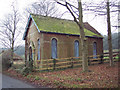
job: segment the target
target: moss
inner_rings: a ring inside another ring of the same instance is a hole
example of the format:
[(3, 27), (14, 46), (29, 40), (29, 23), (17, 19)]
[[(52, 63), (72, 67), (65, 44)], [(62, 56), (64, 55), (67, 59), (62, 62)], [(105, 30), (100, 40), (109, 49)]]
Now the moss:
[(35, 79), (36, 80), (40, 80), (41, 78), (39, 76), (35, 76), (34, 80)]
[(34, 77), (33, 75), (27, 75), (27, 78), (30, 79)]
[[(49, 32), (59, 33), (66, 34), (80, 35), (79, 27), (77, 25), (74, 21), (68, 20), (58, 19), (49, 17), (45, 17), (36, 15), (32, 15), (32, 16), (40, 31)], [(85, 35), (88, 36), (94, 36), (101, 37), (103, 36), (94, 33), (90, 31), (85, 28), (84, 31), (85, 31)]]
[(64, 83), (63, 86), (67, 88), (88, 88), (90, 86), (85, 84), (80, 85), (78, 84), (74, 84)]
[(30, 72), (31, 74), (31, 68), (27, 67), (24, 67), (21, 71), (22, 75), (27, 76)]

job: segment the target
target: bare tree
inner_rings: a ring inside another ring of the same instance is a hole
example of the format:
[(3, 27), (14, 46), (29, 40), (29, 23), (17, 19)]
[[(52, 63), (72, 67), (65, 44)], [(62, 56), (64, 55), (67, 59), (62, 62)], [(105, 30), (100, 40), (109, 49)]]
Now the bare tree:
[(81, 40), (82, 52), (81, 50), (82, 54), (82, 58), (83, 62), (82, 63), (83, 71), (88, 71), (88, 62), (87, 55), (86, 40), (85, 35), (83, 22), (82, 5), (81, 0), (76, 0), (76, 4), (78, 4), (78, 7), (76, 7), (76, 5), (71, 4), (72, 2), (65, 0), (55, 0), (57, 3), (67, 8), (67, 9), (70, 13), (74, 19), (74, 20), (78, 26), (80, 31), (80, 34), (79, 39)]
[[(96, 16), (107, 16), (107, 9), (106, 11), (107, 7), (107, 3), (106, 5), (107, 0), (102, 0), (99, 2), (94, 2), (96, 3), (92, 2), (94, 1), (90, 2), (91, 0), (88, 2), (84, 2), (83, 5), (83, 11), (87, 13), (87, 14), (91, 14), (91, 13), (95, 15)], [(119, 15), (120, 10), (120, 6), (118, 2), (118, 0), (109, 0), (109, 5), (111, 17), (109, 18), (114, 19), (111, 21), (116, 20), (115, 21), (114, 23), (110, 22), (112, 23), (110, 24), (114, 24), (110, 26), (114, 27), (120, 27), (118, 26), (118, 22), (120, 22), (120, 21), (117, 16)]]
[(12, 5), (12, 13), (8, 14), (3, 21), (2, 19), (1, 21), (1, 25), (0, 28), (1, 26), (0, 35), (1, 35), (0, 40), (3, 46), (9, 48), (10, 48), (11, 52), (11, 63), (13, 63), (13, 56), (14, 50), (15, 42), (18, 37), (20, 33), (19, 29), (18, 31), (19, 27), (18, 29), (19, 25), (18, 27), (20, 20), (20, 14), (19, 14), (17, 9), (16, 9), (14, 5)]
[[(118, 0), (114, 0), (110, 2), (110, 0), (105, 0), (100, 2), (95, 3), (91, 2), (93, 3), (86, 3), (85, 1), (84, 5), (84, 9), (82, 10), (89, 12), (89, 11), (95, 14), (95, 16), (107, 16), (107, 27), (108, 31), (107, 29), (108, 35), (108, 40), (109, 50), (109, 54), (110, 66), (113, 66), (113, 60), (112, 45), (112, 40), (111, 31), (111, 27), (119, 28), (119, 26), (117, 25), (120, 20), (119, 21), (118, 16), (116, 20), (115, 17), (119, 14), (120, 10), (119, 7), (120, 9), (120, 5), (118, 4)], [(116, 25), (111, 25), (111, 21), (112, 17), (115, 21), (115, 23)]]
[(59, 12), (58, 13), (58, 9), (55, 2), (52, 1), (54, 0), (49, 1), (51, 0), (40, 0), (37, 2), (35, 2), (28, 7), (27, 6), (26, 10), (28, 13), (40, 14), (38, 15), (48, 16), (57, 17), (61, 16)]
[(110, 66), (113, 66), (113, 58), (112, 45), (112, 41), (111, 32), (111, 28), (110, 15), (110, 11), (109, 4), (109, 0), (107, 0), (107, 23), (108, 27), (107, 25), (108, 29), (108, 38), (109, 52), (109, 56), (110, 62)]

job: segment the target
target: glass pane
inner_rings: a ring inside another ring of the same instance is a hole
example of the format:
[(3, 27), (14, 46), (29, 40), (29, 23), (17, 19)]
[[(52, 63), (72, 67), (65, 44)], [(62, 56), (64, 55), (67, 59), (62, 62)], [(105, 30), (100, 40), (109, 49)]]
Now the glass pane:
[(40, 60), (40, 40), (38, 40), (38, 60)]
[(52, 47), (51, 45), (52, 49), (52, 57), (53, 59), (57, 58), (57, 40), (56, 39), (52, 39)]
[(97, 45), (95, 41), (93, 44), (93, 53), (94, 57), (92, 58), (96, 58), (97, 52)]
[(75, 54), (75, 57), (79, 57), (79, 41), (75, 41), (74, 46), (75, 52), (74, 50)]

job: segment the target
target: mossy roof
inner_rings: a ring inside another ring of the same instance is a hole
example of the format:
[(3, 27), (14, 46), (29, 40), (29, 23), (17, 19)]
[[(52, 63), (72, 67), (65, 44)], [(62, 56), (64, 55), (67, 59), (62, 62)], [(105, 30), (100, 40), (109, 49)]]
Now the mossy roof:
[[(61, 19), (50, 17), (46, 17), (44, 16), (31, 14), (31, 16), (33, 19), (33, 20), (37, 26), (37, 28), (41, 31), (45, 32), (58, 33), (65, 34), (76, 35), (80, 35), (79, 27), (78, 26), (74, 21), (70, 20)], [(85, 36), (98, 37), (103, 37), (101, 35), (96, 33), (92, 32), (86, 28), (84, 29), (85, 33)]]

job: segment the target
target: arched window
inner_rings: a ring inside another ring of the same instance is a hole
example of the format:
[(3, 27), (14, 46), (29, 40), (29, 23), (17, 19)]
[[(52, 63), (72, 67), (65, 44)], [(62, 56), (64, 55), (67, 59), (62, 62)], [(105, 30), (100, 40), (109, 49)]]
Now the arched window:
[(92, 58), (96, 58), (97, 52), (97, 43), (95, 41), (93, 44), (93, 55), (94, 57)]
[(53, 59), (57, 58), (57, 40), (54, 38), (53, 37), (51, 44), (52, 53), (52, 57)]
[(79, 41), (77, 39), (74, 43), (74, 53), (75, 57), (79, 57)]
[(38, 60), (40, 60), (40, 39), (38, 39)]

